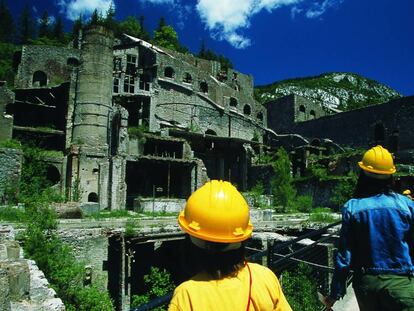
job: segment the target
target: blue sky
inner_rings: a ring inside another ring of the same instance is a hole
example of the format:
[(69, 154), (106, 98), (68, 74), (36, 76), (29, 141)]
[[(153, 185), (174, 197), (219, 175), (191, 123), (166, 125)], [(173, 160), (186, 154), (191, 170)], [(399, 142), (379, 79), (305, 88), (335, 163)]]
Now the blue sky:
[[(254, 76), (255, 85), (262, 85), (289, 78), (312, 76), (335, 71), (357, 73), (392, 87), (404, 95), (414, 95), (414, 0), (192, 0), (114, 0), (117, 20), (121, 20), (130, 15), (145, 15), (145, 27), (152, 33), (162, 15), (176, 29), (181, 43), (189, 48), (191, 52), (198, 53), (202, 39), (208, 48), (231, 59), (236, 69)], [(65, 20), (66, 28), (70, 29), (71, 21), (81, 14), (87, 17), (96, 8), (105, 11), (112, 0), (5, 0), (14, 16), (18, 16), (22, 8), (27, 3), (32, 10), (33, 16), (39, 17), (45, 9), (54, 17), (60, 14)]]

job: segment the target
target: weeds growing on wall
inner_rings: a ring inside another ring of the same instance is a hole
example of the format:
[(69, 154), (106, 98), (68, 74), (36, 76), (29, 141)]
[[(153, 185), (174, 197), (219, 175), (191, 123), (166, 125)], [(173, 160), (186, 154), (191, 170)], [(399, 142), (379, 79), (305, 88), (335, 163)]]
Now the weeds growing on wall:
[[(144, 276), (144, 285), (146, 289), (146, 293), (141, 295), (133, 295), (132, 297), (131, 308), (135, 308), (140, 306), (158, 297), (161, 297), (167, 294), (173, 290), (175, 286), (171, 280), (169, 272), (165, 270), (162, 270), (156, 267), (151, 267), (150, 274)], [(166, 306), (162, 306), (153, 310), (157, 311), (162, 311), (166, 310)]]
[(27, 228), (25, 232), (20, 238), (22, 240), (26, 257), (34, 259), (40, 270), (43, 271), (50, 284), (56, 291), (58, 297), (62, 299), (68, 311), (110, 311), (114, 310), (111, 300), (107, 292), (102, 292), (96, 284), (86, 287), (83, 286), (84, 271), (84, 266), (75, 259), (72, 249), (61, 241), (58, 237), (55, 231), (57, 227), (57, 220), (54, 211), (48, 206), (50, 202), (46, 196), (41, 196), (36, 199), (24, 202), (26, 210)]
[(83, 287), (84, 265), (76, 261), (71, 248), (60, 240), (56, 233), (57, 221), (55, 213), (49, 206), (51, 202), (61, 202), (63, 198), (52, 186), (51, 182), (47, 178), (47, 164), (42, 160), (43, 150), (33, 147), (23, 146), (24, 159), (21, 176), (19, 195), (16, 199), (24, 209), (3, 206), (0, 210), (0, 219), (8, 221), (18, 221), (26, 223), (26, 230), (18, 238), (22, 243), (26, 258), (33, 259), (44, 273), (50, 284), (56, 291), (58, 297), (62, 299), (68, 311), (112, 311), (114, 308), (107, 292), (102, 292), (96, 284), (87, 287)]

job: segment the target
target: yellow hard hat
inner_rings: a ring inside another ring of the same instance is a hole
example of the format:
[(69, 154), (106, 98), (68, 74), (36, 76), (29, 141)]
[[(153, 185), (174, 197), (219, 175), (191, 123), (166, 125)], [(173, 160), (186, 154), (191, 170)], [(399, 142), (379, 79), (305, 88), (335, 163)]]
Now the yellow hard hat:
[(410, 195), (411, 193), (412, 192), (408, 189), (407, 189), (403, 191), (403, 194), (406, 195)]
[(236, 243), (248, 239), (252, 233), (253, 227), (250, 221), (249, 210), (247, 202), (238, 190), (230, 182), (215, 180), (208, 182), (194, 192), (188, 199), (184, 211), (180, 212), (178, 222), (182, 229), (190, 235), (200, 239), (213, 242), (230, 243)]
[(378, 145), (366, 151), (362, 159), (362, 161), (358, 162), (360, 168), (366, 172), (371, 173), (383, 175), (390, 175), (396, 172), (396, 169), (394, 165), (393, 158), (390, 152), (386, 149), (379, 145)]

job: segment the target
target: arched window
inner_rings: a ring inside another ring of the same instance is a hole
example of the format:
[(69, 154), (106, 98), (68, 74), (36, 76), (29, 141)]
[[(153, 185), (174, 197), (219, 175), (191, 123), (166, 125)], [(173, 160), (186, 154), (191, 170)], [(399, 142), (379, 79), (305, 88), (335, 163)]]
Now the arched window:
[(47, 85), (47, 76), (45, 72), (41, 71), (36, 71), (35, 73), (34, 71), (33, 77), (32, 84), (34, 87), (45, 86)]
[(261, 121), (263, 121), (263, 113), (261, 112), (260, 111), (257, 115), (257, 119)]
[(90, 194), (89, 192), (88, 198), (88, 202), (98, 202), (98, 197), (97, 193), (93, 192), (91, 192)]
[(48, 165), (46, 169), (46, 176), (47, 180), (51, 182), (53, 184), (59, 183), (60, 181), (60, 173), (58, 169), (54, 166), (52, 165)]
[(238, 103), (237, 99), (233, 97), (231, 97), (230, 100), (230, 107), (237, 107)]
[(209, 129), (204, 133), (207, 135), (212, 135), (217, 136), (217, 133), (214, 131), (210, 129)]
[(68, 66), (77, 67), (80, 65), (79, 60), (73, 57), (71, 57), (67, 59), (67, 64)]
[(204, 93), (208, 93), (208, 86), (207, 82), (203, 81), (201, 82), (200, 83), (200, 91)]
[(174, 76), (174, 69), (171, 67), (166, 67), (164, 71), (164, 76), (168, 78), (173, 78)]
[(183, 82), (188, 83), (192, 83), (192, 77), (190, 73), (186, 72), (184, 75)]
[(247, 103), (245, 106), (244, 104), (243, 113), (246, 115), (250, 115), (251, 113), (251, 108)]
[(315, 119), (316, 118), (316, 114), (314, 110), (311, 110), (309, 114), (310, 115), (309, 119)]
[(297, 120), (300, 121), (305, 121), (306, 119), (306, 109), (304, 105), (300, 105), (299, 108), (298, 116)]

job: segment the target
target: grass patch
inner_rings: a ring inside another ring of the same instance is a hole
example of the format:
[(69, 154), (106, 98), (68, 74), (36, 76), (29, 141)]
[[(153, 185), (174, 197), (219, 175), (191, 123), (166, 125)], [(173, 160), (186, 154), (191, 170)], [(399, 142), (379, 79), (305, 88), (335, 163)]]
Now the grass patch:
[(4, 207), (0, 207), (0, 219), (1, 221), (12, 222), (26, 222), (27, 218), (25, 213), (22, 209), (14, 207), (8, 206), (2, 206)]
[(336, 220), (331, 210), (328, 208), (318, 207), (320, 208), (317, 208), (313, 209), (309, 217), (309, 221), (312, 222), (331, 223), (335, 222)]

